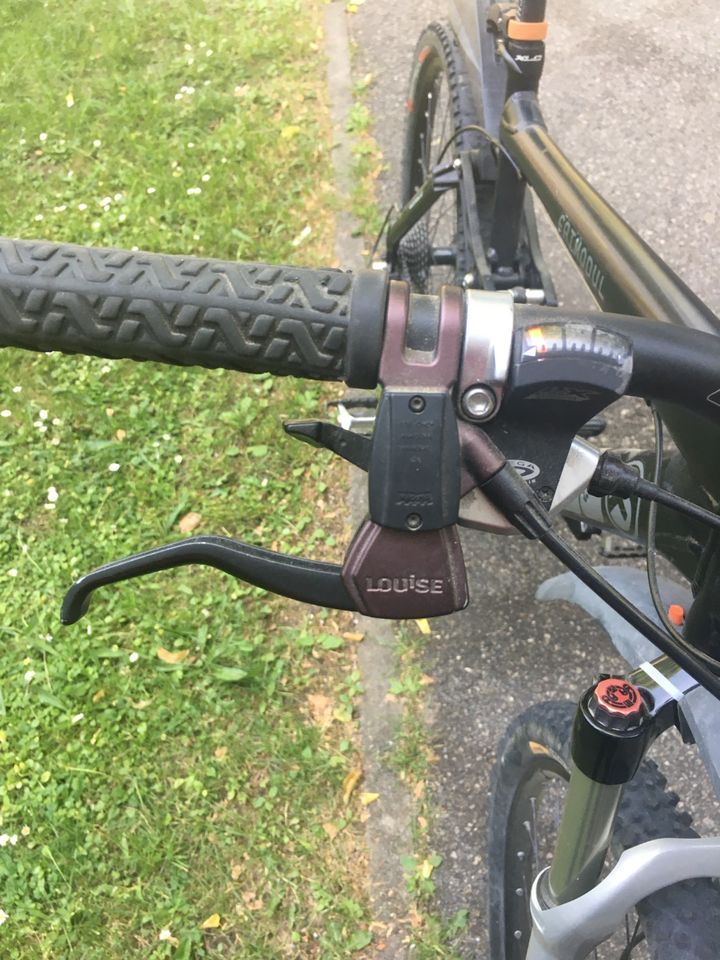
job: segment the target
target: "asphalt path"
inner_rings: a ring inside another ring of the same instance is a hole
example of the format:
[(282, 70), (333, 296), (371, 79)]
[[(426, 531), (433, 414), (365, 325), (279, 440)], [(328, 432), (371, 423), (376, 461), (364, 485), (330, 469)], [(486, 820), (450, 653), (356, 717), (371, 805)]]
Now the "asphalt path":
[[(720, 106), (717, 65), (720, 59), (720, 12), (711, 0), (700, 0), (690, 7), (654, 0), (594, 0), (548, 0), (550, 35), (541, 99), (550, 130), (578, 168), (716, 312), (720, 310), (717, 245), (720, 222), (720, 196), (716, 184)], [(435, 683), (429, 688), (428, 720), (438, 758), (432, 769), (431, 795), (437, 812), (433, 843), (445, 860), (436, 872), (438, 908), (448, 918), (461, 908), (470, 910), (470, 923), (460, 948), (464, 956), (486, 959), (484, 857), (489, 776), (498, 740), (512, 715), (533, 701), (561, 697), (576, 698), (600, 669), (617, 670), (621, 666), (603, 630), (575, 607), (563, 603), (539, 604), (533, 599), (538, 584), (561, 569), (541, 548), (521, 540), (470, 533), (464, 539), (473, 601), (466, 611), (435, 623), (425, 666)], [(351, 36), (357, 46), (353, 69), (358, 78), (372, 72), (374, 80), (370, 98), (375, 134), (387, 163), (378, 187), (384, 204), (397, 201), (407, 80), (416, 37), (429, 21), (446, 18), (445, 4), (428, 0), (366, 0), (350, 23)], [(695, 753), (670, 733), (654, 749), (654, 755), (693, 814), (701, 833), (718, 828), (720, 810)], [(593, 305), (566, 254), (544, 221), (544, 248), (563, 304), (580, 308)], [(647, 445), (650, 437), (642, 410), (627, 403), (613, 413), (608, 445)]]

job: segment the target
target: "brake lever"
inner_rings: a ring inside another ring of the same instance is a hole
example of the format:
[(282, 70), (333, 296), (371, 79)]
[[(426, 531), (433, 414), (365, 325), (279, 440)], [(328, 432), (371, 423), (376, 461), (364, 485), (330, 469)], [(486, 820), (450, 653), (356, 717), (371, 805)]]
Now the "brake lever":
[(462, 301), (459, 291), (447, 287), (441, 297), (434, 349), (423, 341), (423, 349), (407, 345), (409, 292), (406, 284), (390, 283), (384, 357), (379, 376), (384, 389), (373, 439), (322, 421), (292, 421), (285, 424), (286, 433), (313, 445), (329, 449), (369, 473), (369, 519), (362, 523), (348, 549), (342, 566), (281, 554), (227, 538), (207, 536), (186, 539), (102, 566), (76, 581), (66, 595), (61, 614), (64, 624), (74, 623), (87, 611), (92, 593), (100, 586), (187, 564), (211, 565), (251, 584), (300, 601), (390, 619), (435, 617), (463, 609), (468, 601), (466, 573), (456, 521), (458, 516), (461, 483), (458, 429), (452, 399), (462, 337)]
[(126, 557), (97, 568), (75, 582), (64, 597), (60, 618), (66, 626), (75, 623), (87, 612), (92, 594), (102, 586), (189, 564), (212, 566), (253, 585), (296, 600), (321, 606), (358, 612), (373, 617), (398, 619), (436, 616), (462, 609), (468, 601), (464, 562), (459, 537), (455, 527), (412, 535), (417, 551), (407, 551), (407, 534), (365, 521), (359, 528), (347, 552), (343, 566), (282, 554), (228, 538), (215, 536), (193, 537)]
[(62, 605), (61, 620), (66, 625), (75, 623), (87, 612), (92, 594), (98, 587), (189, 564), (200, 564), (214, 567), (253, 585), (308, 603), (348, 610), (358, 609), (342, 579), (342, 568), (336, 564), (309, 560), (279, 553), (221, 536), (198, 536), (141, 552), (99, 567), (76, 581), (67, 592)]

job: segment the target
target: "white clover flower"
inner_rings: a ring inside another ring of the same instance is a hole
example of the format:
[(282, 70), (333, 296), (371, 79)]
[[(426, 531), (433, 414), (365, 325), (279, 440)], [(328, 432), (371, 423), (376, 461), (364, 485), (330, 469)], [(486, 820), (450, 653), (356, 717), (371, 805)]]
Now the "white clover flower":
[(134, 651), (129, 654), (129, 662), (132, 663), (136, 663), (139, 659), (139, 654)]
[(102, 141), (100, 139), (97, 139), (93, 140), (93, 146), (97, 148), (98, 148), (102, 145)]
[(48, 502), (52, 503), (56, 503), (58, 499), (59, 495), (57, 490), (54, 486), (50, 486), (47, 493), (47, 498)]
[(9, 577), (17, 577), (18, 573), (18, 572), (17, 568), (10, 568), (7, 572)]
[(114, 199), (116, 202), (120, 202), (123, 198), (123, 194), (120, 192), (118, 192), (114, 194)]
[(198, 44), (198, 47), (202, 49), (206, 47), (207, 45), (208, 44), (204, 41), (200, 41)]
[(190, 149), (192, 149), (195, 147), (195, 143), (191, 141), (187, 143), (187, 147)]
[(11, 410), (7, 409), (3, 409), (0, 413), (0, 417), (7, 418), (12, 416)]
[(34, 216), (34, 220), (37, 222), (43, 221), (44, 219), (44, 215), (40, 213), (39, 213)]
[(76, 714), (71, 718), (71, 722), (72, 724), (76, 724), (83, 720), (84, 718), (84, 713), (80, 713)]
[(13, 386), (12, 391), (13, 393), (18, 394), (22, 392), (22, 386), (20, 385), (15, 385), (17, 386)]
[(202, 188), (198, 187), (190, 187), (192, 188), (188, 188), (186, 192), (188, 196), (198, 195), (202, 192)]
[(10, 841), (10, 836), (4, 833), (0, 835), (0, 847), (6, 847)]
[(210, 179), (210, 174), (204, 173), (201, 177), (201, 181), (204, 182), (208, 182)]
[(100, 200), (100, 206), (106, 207), (110, 206), (112, 202), (112, 198), (108, 196), (105, 197)]
[(59, 437), (53, 437), (50, 441), (51, 445), (58, 446), (59, 446), (61, 441)]
[(127, 216), (125, 213), (121, 213), (118, 218), (118, 222), (121, 223), (125, 222), (127, 218)]
[(108, 466), (108, 470), (113, 473), (119, 471), (120, 467), (120, 463), (112, 463)]
[(209, 57), (213, 55), (213, 50), (211, 49), (207, 49), (206, 52), (206, 56)]
[(41, 409), (38, 415), (41, 420), (47, 420), (49, 416), (49, 412), (45, 409)]
[(17, 845), (18, 839), (17, 833), (12, 835), (10, 835), (9, 839), (9, 843), (13, 846)]
[(175, 464), (180, 464), (184, 461), (182, 455), (177, 454), (179, 455), (175, 455), (174, 460)]
[(188, 64), (186, 65), (192, 66), (194, 63), (194, 57), (190, 56), (192, 57), (188, 57), (186, 63)]
[(149, 186), (146, 190), (147, 194), (151, 195), (155, 193), (157, 189), (153, 186)]
[(62, 421), (59, 417), (54, 417), (52, 420), (52, 424), (55, 426), (59, 426), (62, 425)]
[(174, 99), (177, 101), (179, 101), (183, 99), (183, 94), (179, 92), (174, 95)]
[(45, 132), (41, 132), (39, 135), (39, 139), (42, 143), (43, 142), (47, 141), (49, 135)]
[(24, 675), (24, 682), (29, 685), (34, 679), (36, 675), (35, 671), (31, 670), (27, 670)]
[(0, 925), (4, 924), (9, 918), (9, 916), (4, 910), (0, 909)]
[(100, 230), (101, 226), (101, 225), (100, 221), (92, 221), (91, 228), (96, 231)]
[(27, 825), (24, 825), (21, 829), (21, 834), (24, 838), (25, 837), (29, 836), (31, 832), (31, 828)]
[(87, 204), (83, 202), (82, 202), (78, 204), (78, 210), (83, 211), (87, 210)]
[(170, 940), (172, 935), (170, 930), (167, 928), (163, 928), (159, 933), (158, 939), (161, 941), (165, 941)]
[(57, 213), (61, 213), (66, 211), (67, 210), (67, 206), (66, 204), (63, 204), (56, 206), (53, 208), (53, 212)]

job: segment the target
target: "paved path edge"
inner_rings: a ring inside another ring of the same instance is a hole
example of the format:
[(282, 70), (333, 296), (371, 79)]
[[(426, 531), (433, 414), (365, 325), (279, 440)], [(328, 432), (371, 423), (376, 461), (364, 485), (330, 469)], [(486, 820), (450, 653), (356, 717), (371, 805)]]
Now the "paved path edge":
[[(409, 902), (401, 860), (412, 851), (412, 804), (407, 788), (387, 763), (402, 718), (402, 704), (387, 699), (391, 680), (398, 674), (394, 632), (391, 622), (358, 617), (358, 627), (365, 635), (357, 651), (363, 689), (360, 707), (360, 728), (365, 790), (379, 794), (378, 800), (368, 807), (369, 816), (366, 826), (370, 893), (376, 936), (376, 956), (385, 960), (406, 960), (412, 951), (407, 942), (407, 921)], [(330, 109), (333, 129), (333, 159), (337, 192), (341, 204), (336, 219), (335, 254), (343, 268), (357, 270), (363, 267), (362, 238), (352, 236), (356, 223), (348, 207), (352, 184), (352, 140), (347, 131), (347, 121), (353, 102), (350, 47), (344, 2), (334, 1), (324, 7), (324, 27)], [(366, 512), (365, 474), (351, 468), (349, 505), (353, 523), (357, 526)]]

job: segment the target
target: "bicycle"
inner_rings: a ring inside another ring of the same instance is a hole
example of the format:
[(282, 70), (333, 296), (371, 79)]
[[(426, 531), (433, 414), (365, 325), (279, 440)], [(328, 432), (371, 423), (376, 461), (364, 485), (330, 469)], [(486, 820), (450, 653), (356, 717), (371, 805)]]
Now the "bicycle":
[[(420, 36), (413, 59), (403, 162), (400, 211), (387, 219), (385, 262), (419, 292), (436, 291), (443, 282), (459, 283), (468, 289), (511, 290), (515, 302), (557, 304), (555, 289), (541, 251), (532, 202), (524, 186), (531, 186), (547, 211), (600, 307), (671, 319), (672, 309), (653, 311), (640, 302), (642, 283), (634, 290), (606, 291), (607, 278), (598, 262), (598, 253), (611, 257), (621, 221), (615, 217), (611, 229), (590, 250), (582, 239), (613, 213), (592, 190), (581, 178), (560, 174), (555, 163), (570, 167), (547, 133), (536, 98), (544, 62), (545, 2), (450, 4), (450, 27), (432, 23)], [(513, 882), (503, 894), (502, 843), (502, 805), (496, 798), (490, 833), (490, 889), (496, 921), (506, 900), (511, 903)], [(581, 539), (602, 527), (643, 538), (638, 516), (617, 516), (618, 502), (613, 523), (611, 504), (589, 524), (580, 504), (566, 516)], [(568, 716), (559, 721), (550, 707), (531, 712), (527, 720), (557, 744), (567, 737)], [(505, 935), (496, 922), (491, 928), (492, 956), (524, 956), (528, 938), (511, 947), (502, 942)], [(641, 661), (636, 640), (621, 637), (617, 623), (605, 624), (619, 650), (634, 666)], [(554, 597), (574, 600), (599, 619), (602, 610), (566, 582), (554, 586)], [(717, 321), (708, 310), (682, 309), (687, 323), (717, 329)], [(629, 573), (616, 577), (616, 584), (639, 599), (643, 596)], [(596, 219), (568, 200), (571, 191), (579, 203), (602, 207)], [(537, 149), (525, 151), (518, 143), (527, 136)], [(653, 460), (646, 457), (641, 472), (651, 476)], [(506, 756), (519, 748), (516, 741), (506, 745)], [(638, 261), (630, 262), (630, 274), (641, 270)], [(507, 793), (508, 786), (496, 782), (495, 790)], [(557, 725), (566, 727), (564, 737), (557, 732)], [(648, 251), (635, 248), (640, 260)], [(683, 470), (675, 464), (675, 479)], [(627, 264), (625, 248), (619, 256)], [(515, 741), (524, 734), (516, 728)]]
[[(533, 810), (534, 775), (553, 774), (561, 786), (568, 772), (563, 709), (526, 716), (507, 739), (496, 801), (499, 883), (493, 918), (498, 956), (581, 957), (594, 949), (636, 903), (654, 956), (701, 956), (714, 947), (717, 892), (711, 881), (699, 880), (690, 898), (673, 888), (659, 899), (645, 899), (674, 881), (715, 876), (720, 872), (720, 841), (679, 837), (641, 844), (631, 821), (620, 842), (632, 847), (598, 884), (623, 786), (638, 812), (647, 800), (635, 777), (651, 739), (672, 725), (697, 738), (712, 765), (716, 750), (711, 737), (720, 687), (711, 632), (716, 618), (718, 557), (714, 503), (677, 457), (662, 470), (678, 484), (671, 494), (649, 479), (656, 457), (639, 458), (640, 474), (619, 457), (600, 458), (578, 435), (607, 404), (627, 393), (658, 403), (674, 435), (688, 427), (701, 445), (718, 428), (720, 353), (715, 333), (633, 317), (631, 290), (612, 312), (591, 315), (520, 302), (521, 292), (443, 285), (438, 296), (418, 294), (386, 271), (344, 273), (88, 248), (0, 239), (0, 341), (1, 345), (344, 381), (360, 389), (383, 388), (372, 438), (322, 421), (287, 422), (288, 435), (333, 451), (369, 473), (369, 517), (360, 527), (341, 566), (285, 556), (223, 537), (194, 537), (110, 563), (80, 578), (67, 593), (61, 613), (66, 625), (80, 620), (97, 588), (187, 563), (209, 564), (255, 585), (307, 602), (389, 618), (440, 616), (465, 607), (468, 595), (458, 523), (503, 534), (518, 531), (546, 546), (664, 655), (651, 661), (636, 639), (640, 665), (625, 678), (608, 677), (588, 687), (578, 710), (569, 797), (550, 870), (539, 870), (547, 855), (529, 834), (521, 851), (514, 844)], [(684, 634), (646, 616), (576, 554), (554, 530), (553, 518), (567, 514), (582, 537), (601, 524), (653, 541), (649, 497), (680, 510), (684, 544), (665, 547), (681, 571), (701, 555), (697, 596), (686, 612)], [(655, 258), (658, 285), (682, 302), (677, 315), (715, 320)], [(528, 91), (518, 91), (529, 120), (514, 148), (531, 158), (536, 117)], [(520, 852), (520, 881), (507, 874), (505, 836)], [(616, 499), (629, 500), (632, 531), (614, 522)], [(639, 928), (629, 930), (624, 956), (640, 945)], [(522, 910), (508, 911), (503, 901), (518, 889)], [(609, 268), (602, 289), (620, 297)], [(708, 468), (706, 488), (712, 495), (718, 475)], [(657, 791), (650, 767), (639, 776)], [(673, 804), (660, 800), (665, 826)], [(526, 157), (526, 178), (532, 183), (534, 165)], [(604, 262), (586, 243), (594, 262)]]

